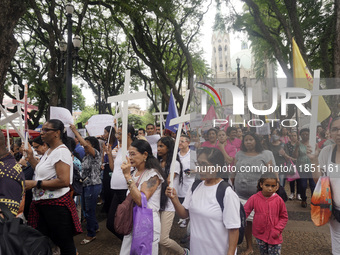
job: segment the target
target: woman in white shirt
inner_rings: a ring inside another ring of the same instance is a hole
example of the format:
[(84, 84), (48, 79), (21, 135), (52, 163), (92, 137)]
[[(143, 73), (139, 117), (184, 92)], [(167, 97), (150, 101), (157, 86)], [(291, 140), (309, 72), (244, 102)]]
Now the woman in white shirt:
[[(130, 193), (134, 202), (139, 206), (141, 206), (141, 191), (145, 194), (147, 201), (147, 207), (153, 210), (153, 226), (154, 232), (153, 232), (152, 255), (158, 255), (158, 244), (160, 237), (160, 219), (159, 215), (161, 191), (161, 185), (165, 178), (157, 159), (153, 156), (150, 144), (144, 140), (135, 140), (129, 148), (129, 157), (121, 166), (124, 176), (128, 186), (128, 194)], [(120, 252), (120, 255), (128, 255), (130, 254), (132, 238), (132, 233), (124, 237)], [(131, 167), (136, 168), (131, 174)], [(139, 184), (137, 187), (136, 183), (139, 179)]]
[(200, 176), (203, 181), (199, 184), (193, 192), (188, 192), (182, 205), (179, 200), (175, 189), (168, 187), (166, 191), (167, 196), (171, 199), (176, 211), (180, 218), (186, 218), (190, 215), (191, 224), (190, 235), (190, 255), (196, 255), (219, 254), (235, 255), (236, 251), (239, 234), (240, 220), (240, 202), (238, 197), (234, 191), (229, 187), (226, 189), (224, 199), (224, 207), (223, 212), (216, 198), (217, 187), (223, 179), (219, 177), (219, 173), (211, 170), (218, 166), (222, 168), (224, 165), (224, 159), (223, 155), (218, 149), (205, 147), (198, 151), (198, 157), (197, 162), (200, 169)]
[(73, 163), (71, 153), (65, 145), (67, 137), (64, 131), (64, 124), (59, 120), (53, 119), (46, 122), (41, 129), (41, 137), (44, 143), (48, 144), (49, 148), (39, 162), (33, 157), (33, 153), (31, 149), (27, 150), (29, 161), (34, 169), (35, 167), (35, 180), (29, 180), (25, 181), (26, 190), (33, 188), (33, 201), (31, 205), (28, 221), (30, 225), (49, 237), (60, 249), (62, 255), (76, 255), (76, 250), (73, 238), (74, 234), (82, 232), (74, 201), (72, 199), (70, 195), (70, 186), (73, 176)]

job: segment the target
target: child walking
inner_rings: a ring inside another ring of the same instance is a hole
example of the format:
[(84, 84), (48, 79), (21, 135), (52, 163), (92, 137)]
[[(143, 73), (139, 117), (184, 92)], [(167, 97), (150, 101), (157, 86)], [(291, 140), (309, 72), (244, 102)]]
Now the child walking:
[(252, 233), (256, 240), (260, 249), (260, 255), (266, 254), (273, 255), (281, 254), (282, 232), (286, 225), (288, 220), (288, 216), (285, 204), (279, 195), (275, 194), (278, 188), (279, 182), (275, 174), (270, 172), (262, 175), (258, 182), (258, 187), (257, 185), (258, 192), (249, 198), (244, 207), (247, 218), (254, 209), (254, 216), (252, 229)]

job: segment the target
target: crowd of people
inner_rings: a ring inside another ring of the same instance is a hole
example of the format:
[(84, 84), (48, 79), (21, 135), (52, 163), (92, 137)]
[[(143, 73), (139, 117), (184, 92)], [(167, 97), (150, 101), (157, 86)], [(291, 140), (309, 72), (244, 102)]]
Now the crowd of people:
[[(313, 154), (309, 141), (310, 130), (306, 127), (298, 130), (284, 128), (272, 129), (270, 135), (260, 136), (248, 128), (232, 127), (225, 129), (211, 128), (200, 135), (194, 131), (180, 134), (178, 151), (174, 151), (176, 134), (166, 129), (161, 135), (160, 130), (152, 124), (138, 130), (129, 124), (127, 131), (127, 155), (122, 155), (122, 127), (107, 126), (100, 137), (82, 137), (74, 125), (69, 126), (75, 138), (67, 137), (64, 125), (60, 120), (53, 119), (46, 122), (42, 127), (40, 136), (30, 141), (30, 145), (26, 150), (19, 139), (12, 144), (10, 153), (6, 149), (6, 140), (0, 132), (0, 201), (6, 204), (14, 215), (26, 218), (29, 224), (51, 239), (54, 245), (60, 249), (60, 254), (78, 254), (73, 236), (82, 232), (81, 223), (86, 224), (86, 234), (79, 245), (85, 245), (95, 240), (100, 229), (96, 217), (96, 206), (103, 201), (103, 211), (108, 215), (107, 226), (122, 242), (120, 254), (129, 254), (133, 240), (132, 234), (124, 235), (117, 233), (112, 226), (116, 209), (129, 195), (137, 207), (142, 205), (142, 194), (147, 200), (147, 208), (152, 209), (153, 225), (152, 254), (205, 254), (236, 254), (241, 224), (240, 211), (244, 210), (247, 218), (244, 233), (247, 248), (242, 254), (253, 254), (253, 235), (262, 254), (281, 254), (282, 234), (288, 220), (288, 216), (285, 203), (278, 191), (280, 186), (285, 187), (288, 176), (293, 174), (290, 169), (297, 169), (301, 178), (289, 182), (290, 192), (287, 198), (300, 200), (303, 208), (307, 207), (307, 190), (308, 184), (312, 195), (319, 176), (308, 171), (310, 164), (317, 164), (330, 177), (335, 209), (340, 211), (340, 181), (329, 169), (329, 165), (340, 164), (340, 117), (333, 119), (328, 131), (318, 125), (317, 136), (317, 148)], [(190, 249), (184, 248), (171, 238), (170, 233), (176, 213), (180, 219), (181, 227), (188, 227), (190, 238)], [(332, 249), (334, 254), (340, 254), (340, 222), (332, 218), (331, 223)], [(76, 181), (82, 186), (80, 192), (74, 185)], [(172, 167), (174, 170), (174, 179), (170, 179)], [(220, 198), (221, 187), (226, 185)], [(216, 171), (216, 169), (228, 169), (225, 171)], [(80, 176), (80, 180), (75, 179), (76, 174)], [(175, 154), (176, 161), (172, 163)]]

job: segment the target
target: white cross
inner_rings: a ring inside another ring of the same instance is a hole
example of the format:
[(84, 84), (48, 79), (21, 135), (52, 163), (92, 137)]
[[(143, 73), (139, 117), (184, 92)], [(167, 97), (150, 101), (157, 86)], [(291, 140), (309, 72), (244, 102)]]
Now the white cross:
[(14, 124), (12, 121), (19, 116), (21, 120), (21, 113), (20, 115), (19, 111), (15, 113), (10, 116), (8, 116), (6, 111), (0, 104), (0, 110), (1, 112), (5, 117), (6, 118), (1, 121), (0, 120), (0, 125), (3, 125), (7, 123), (10, 123), (14, 129), (19, 135), (23, 142), (24, 140), (24, 136), (22, 132), (18, 130), (18, 129)]
[(142, 99), (147, 97), (147, 92), (131, 93), (129, 93), (130, 79), (130, 70), (126, 70), (125, 75), (124, 89), (124, 93), (120, 95), (109, 97), (107, 98), (107, 102), (110, 103), (122, 102), (122, 112), (121, 110), (122, 116), (122, 161), (124, 162), (126, 161), (127, 149), (127, 139), (128, 131), (127, 133), (128, 125), (128, 101), (131, 100)]
[(181, 116), (170, 120), (169, 126), (173, 126), (174, 125), (179, 124), (178, 127), (175, 144), (173, 154), (170, 170), (170, 183), (169, 185), (172, 189), (173, 187), (173, 182), (174, 176), (175, 164), (178, 152), (178, 148), (180, 140), (180, 138), (182, 130), (182, 124), (190, 120), (190, 114), (185, 115), (185, 113), (188, 102), (190, 90), (187, 90), (185, 95), (184, 102), (182, 106)]
[(317, 124), (318, 110), (319, 96), (334, 95), (340, 95), (340, 89), (319, 90), (320, 80), (320, 69), (314, 71), (313, 90), (311, 91), (312, 97), (311, 114), (312, 112), (309, 129), (310, 127), (310, 140), (309, 142), (313, 152), (314, 153), (316, 141)]
[(159, 114), (160, 118), (159, 122), (160, 124), (160, 133), (162, 137), (163, 133), (163, 130), (164, 120), (163, 116), (166, 115), (170, 114), (168, 113), (170, 112), (158, 112), (151, 114), (155, 116), (157, 115), (158, 116)]

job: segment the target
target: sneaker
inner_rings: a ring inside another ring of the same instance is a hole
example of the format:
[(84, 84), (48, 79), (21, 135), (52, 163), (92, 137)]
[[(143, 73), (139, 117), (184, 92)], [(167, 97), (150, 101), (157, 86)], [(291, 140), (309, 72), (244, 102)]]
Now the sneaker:
[(297, 200), (302, 201), (301, 196), (300, 194), (297, 194)]
[(180, 228), (184, 228), (188, 225), (186, 225), (186, 220), (184, 219), (179, 226)]
[(294, 194), (292, 192), (288, 197), (289, 200), (293, 200), (294, 198)]
[(301, 203), (301, 207), (306, 208), (307, 206), (307, 202), (306, 201), (302, 201)]
[(190, 254), (190, 250), (186, 248), (184, 248), (184, 253), (185, 251), (184, 255), (189, 255)]

